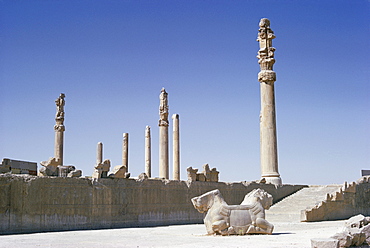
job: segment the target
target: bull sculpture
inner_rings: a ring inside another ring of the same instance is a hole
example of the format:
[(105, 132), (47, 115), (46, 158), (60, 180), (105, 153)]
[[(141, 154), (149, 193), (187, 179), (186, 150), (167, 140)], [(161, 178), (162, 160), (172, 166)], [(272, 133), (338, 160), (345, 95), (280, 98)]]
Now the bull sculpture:
[(261, 189), (255, 189), (246, 195), (241, 205), (228, 205), (225, 201), (218, 189), (217, 189), (191, 199), (191, 200), (195, 208), (201, 213), (207, 212), (204, 221), (206, 228), (208, 234), (233, 235), (258, 234), (272, 234), (274, 226), (272, 224), (265, 220), (265, 209), (269, 209), (272, 204), (273, 199), (271, 195)]

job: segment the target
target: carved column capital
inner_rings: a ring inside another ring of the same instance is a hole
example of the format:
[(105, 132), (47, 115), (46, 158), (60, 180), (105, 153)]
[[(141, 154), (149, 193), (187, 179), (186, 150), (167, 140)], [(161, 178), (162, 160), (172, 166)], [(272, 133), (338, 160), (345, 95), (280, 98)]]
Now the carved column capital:
[(276, 73), (274, 71), (270, 70), (263, 70), (258, 73), (258, 80), (259, 82), (272, 83), (276, 81)]
[(64, 132), (65, 130), (65, 126), (64, 125), (60, 125), (56, 124), (55, 126), (54, 124), (54, 129), (55, 131)]
[(164, 88), (162, 88), (160, 96), (159, 95), (160, 100), (159, 113), (160, 117), (159, 122), (159, 126), (169, 126), (168, 116), (169, 114), (168, 98), (168, 94)]
[(65, 99), (65, 94), (63, 93), (61, 93), (59, 97), (55, 100), (56, 106), (56, 115), (55, 119), (56, 123), (54, 127), (54, 130), (57, 131), (65, 131), (64, 122), (64, 118), (65, 114), (64, 110), (65, 102), (64, 97)]
[(266, 18), (262, 18), (259, 24), (259, 31), (257, 39), (259, 43), (260, 48), (258, 52), (257, 58), (259, 59), (258, 62), (260, 65), (261, 72), (259, 73), (258, 78), (259, 82), (274, 81), (277, 79), (274, 71), (273, 73), (273, 66), (275, 62), (274, 55), (275, 49), (272, 45), (272, 41), (275, 37), (274, 33), (270, 27), (270, 21)]

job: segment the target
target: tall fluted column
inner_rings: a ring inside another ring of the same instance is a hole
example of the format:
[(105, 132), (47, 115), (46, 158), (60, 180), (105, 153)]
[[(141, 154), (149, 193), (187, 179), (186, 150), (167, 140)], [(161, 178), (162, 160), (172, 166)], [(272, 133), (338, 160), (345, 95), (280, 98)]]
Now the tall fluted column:
[(260, 127), (260, 148), (261, 170), (262, 177), (266, 179), (266, 182), (281, 186), (282, 182), (278, 170), (277, 142), (276, 127), (275, 105), (274, 88), (274, 83), (276, 80), (276, 74), (273, 70), (273, 66), (275, 62), (274, 55), (275, 48), (272, 45), (272, 41), (275, 37), (274, 33), (270, 28), (270, 22), (268, 19), (264, 18), (260, 20), (258, 38), (260, 48), (258, 52), (258, 61), (261, 70), (258, 75), (258, 81), (260, 82), (261, 100)]
[(122, 150), (122, 165), (126, 167), (126, 172), (130, 171), (128, 169), (128, 142), (129, 134), (127, 133), (123, 133)]
[(145, 172), (146, 174), (150, 179), (151, 175), (151, 141), (150, 126), (146, 126), (145, 135)]
[(173, 180), (180, 180), (180, 151), (179, 132), (179, 116), (178, 114), (174, 114), (172, 115), (173, 123)]
[(159, 113), (160, 117), (159, 122), (159, 177), (162, 178), (169, 179), (169, 154), (168, 133), (168, 129), (169, 123), (168, 118), (169, 112), (168, 99), (168, 93), (164, 90), (166, 89), (162, 88), (160, 96), (160, 100)]
[(98, 142), (97, 145), (97, 154), (96, 165), (98, 165), (102, 163), (103, 161), (103, 146), (102, 142)]
[(65, 116), (64, 110), (65, 102), (64, 97), (65, 99), (65, 94), (61, 93), (59, 97), (55, 100), (57, 110), (55, 119), (56, 123), (54, 127), (55, 133), (54, 154), (54, 158), (55, 158), (58, 165), (63, 165), (63, 156), (64, 136), (65, 127), (64, 124), (64, 114)]

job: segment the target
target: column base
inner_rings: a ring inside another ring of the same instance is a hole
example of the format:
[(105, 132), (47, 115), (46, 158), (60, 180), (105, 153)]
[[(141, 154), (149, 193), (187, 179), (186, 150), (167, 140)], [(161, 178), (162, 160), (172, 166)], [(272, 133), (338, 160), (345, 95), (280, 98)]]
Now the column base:
[(261, 177), (264, 178), (266, 181), (266, 183), (270, 183), (275, 185), (280, 186), (282, 185), (282, 179), (279, 177)]

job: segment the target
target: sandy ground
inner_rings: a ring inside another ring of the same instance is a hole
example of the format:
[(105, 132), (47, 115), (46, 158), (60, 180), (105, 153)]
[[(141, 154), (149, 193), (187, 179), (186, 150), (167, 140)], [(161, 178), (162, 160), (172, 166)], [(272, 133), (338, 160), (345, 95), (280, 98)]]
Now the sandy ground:
[(200, 247), (242, 247), (267, 248), (282, 247), (287, 248), (292, 247), (307, 248), (311, 247), (310, 238), (327, 238), (336, 233), (342, 230), (344, 221), (324, 221), (326, 222), (302, 223), (274, 223), (275, 227), (273, 235), (220, 236), (207, 236), (204, 225), (181, 225), (157, 227), (145, 228), (131, 228), (77, 231), (55, 232), (30, 234), (8, 235), (4, 235), (0, 236), (0, 247), (87, 247), (91, 248), (96, 247)]

